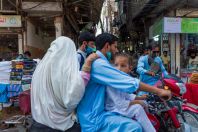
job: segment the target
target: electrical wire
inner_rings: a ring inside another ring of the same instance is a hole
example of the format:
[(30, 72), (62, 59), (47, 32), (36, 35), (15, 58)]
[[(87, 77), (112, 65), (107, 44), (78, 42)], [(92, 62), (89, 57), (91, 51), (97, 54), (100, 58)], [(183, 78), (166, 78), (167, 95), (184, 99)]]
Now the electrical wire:
[(41, 2), (36, 5), (30, 8), (24, 9), (26, 10), (30, 10), (35, 8), (47, 2)]

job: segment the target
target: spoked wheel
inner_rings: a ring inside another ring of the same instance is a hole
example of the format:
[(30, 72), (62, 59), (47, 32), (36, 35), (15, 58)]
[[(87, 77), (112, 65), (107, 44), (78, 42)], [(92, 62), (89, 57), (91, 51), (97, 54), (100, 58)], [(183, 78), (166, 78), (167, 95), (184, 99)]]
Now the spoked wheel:
[[(183, 111), (183, 118), (181, 114), (178, 114), (177, 117), (180, 122), (184, 127), (185, 125), (185, 129), (190, 129), (193, 130), (198, 131), (198, 119), (195, 113), (194, 113), (190, 111)], [(184, 130), (186, 131), (188, 130)]]

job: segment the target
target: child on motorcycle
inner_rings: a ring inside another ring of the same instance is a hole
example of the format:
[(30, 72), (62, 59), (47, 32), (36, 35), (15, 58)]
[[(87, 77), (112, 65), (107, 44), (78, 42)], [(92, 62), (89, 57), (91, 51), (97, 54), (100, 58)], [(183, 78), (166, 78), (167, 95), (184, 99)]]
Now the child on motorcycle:
[[(144, 132), (155, 132), (155, 129), (148, 118), (143, 108), (143, 107), (147, 106), (146, 105), (143, 100), (146, 99), (146, 96), (144, 95), (140, 97), (136, 97), (136, 95), (134, 94), (125, 93), (115, 89), (108, 87), (106, 91), (106, 96), (105, 109), (108, 111), (117, 113), (127, 117), (132, 118), (138, 121), (142, 127)], [(117, 54), (115, 57), (114, 64), (116, 68), (128, 74), (129, 74), (132, 68), (132, 66), (131, 61), (129, 55), (122, 53), (121, 54)]]

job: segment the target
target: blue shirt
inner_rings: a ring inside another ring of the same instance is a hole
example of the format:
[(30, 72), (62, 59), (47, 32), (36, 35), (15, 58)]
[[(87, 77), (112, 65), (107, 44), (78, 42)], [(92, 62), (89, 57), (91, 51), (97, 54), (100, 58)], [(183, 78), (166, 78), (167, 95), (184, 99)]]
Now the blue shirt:
[(105, 93), (107, 86), (117, 89), (118, 89), (123, 92), (126, 92), (131, 93), (135, 91), (139, 88), (139, 80), (131, 77), (127, 74), (112, 67), (104, 55), (99, 51), (95, 52), (98, 54), (100, 58), (94, 61), (92, 65), (91, 74), (91, 78), (86, 88), (84, 96), (77, 108), (77, 113), (81, 127), (82, 131), (85, 132), (91, 132), (102, 131), (106, 132), (111, 131), (142, 131), (142, 130), (139, 124), (131, 119), (120, 115), (115, 115), (114, 113), (105, 111)]
[[(159, 79), (159, 77), (153, 77), (146, 74), (145, 73), (149, 71), (150, 71), (150, 66), (148, 62), (148, 58), (149, 56), (147, 55), (145, 56), (141, 56), (138, 61), (137, 70), (138, 74), (140, 74), (140, 78), (141, 82), (144, 82), (145, 83), (153, 86)], [(157, 62), (159, 64), (161, 72), (165, 75), (163, 76), (167, 76), (168, 74), (168, 72), (166, 71), (164, 66), (163, 65), (162, 61), (160, 57), (155, 57), (154, 60), (154, 62)]]

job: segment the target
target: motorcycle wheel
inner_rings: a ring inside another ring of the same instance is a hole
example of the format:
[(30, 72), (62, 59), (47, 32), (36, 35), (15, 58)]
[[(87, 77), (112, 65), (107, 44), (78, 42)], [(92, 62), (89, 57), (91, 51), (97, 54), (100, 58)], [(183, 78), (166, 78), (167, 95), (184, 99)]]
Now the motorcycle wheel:
[(198, 129), (198, 119), (195, 113), (194, 113), (190, 111), (183, 111), (183, 115), (185, 117), (182, 117), (182, 115), (178, 114), (177, 116), (179, 121), (181, 122), (179, 123), (185, 123), (193, 127)]

